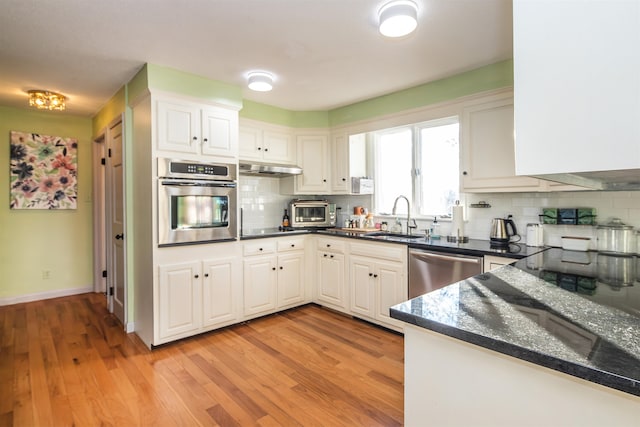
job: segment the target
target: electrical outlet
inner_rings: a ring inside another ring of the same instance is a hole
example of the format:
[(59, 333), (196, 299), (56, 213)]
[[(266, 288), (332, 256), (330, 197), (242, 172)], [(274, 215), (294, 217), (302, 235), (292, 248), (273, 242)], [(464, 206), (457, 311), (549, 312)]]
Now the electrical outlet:
[(49, 270), (42, 270), (42, 279), (50, 279), (51, 275), (51, 271)]

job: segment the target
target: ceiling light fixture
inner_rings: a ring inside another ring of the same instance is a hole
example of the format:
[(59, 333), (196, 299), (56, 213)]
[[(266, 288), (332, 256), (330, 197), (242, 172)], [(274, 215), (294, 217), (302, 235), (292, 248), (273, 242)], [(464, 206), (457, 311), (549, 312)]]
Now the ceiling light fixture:
[(269, 73), (260, 71), (250, 72), (247, 76), (249, 89), (256, 91), (264, 92), (272, 90), (273, 86), (273, 75)]
[(45, 90), (28, 90), (29, 100), (29, 105), (38, 109), (57, 110), (61, 111), (65, 110), (66, 106), (65, 102), (67, 98), (63, 95), (58, 93), (52, 92)]
[(383, 5), (378, 11), (379, 23), (379, 30), (382, 35), (389, 37), (402, 37), (409, 34), (415, 30), (417, 26), (417, 7), (416, 3), (410, 0), (394, 0)]

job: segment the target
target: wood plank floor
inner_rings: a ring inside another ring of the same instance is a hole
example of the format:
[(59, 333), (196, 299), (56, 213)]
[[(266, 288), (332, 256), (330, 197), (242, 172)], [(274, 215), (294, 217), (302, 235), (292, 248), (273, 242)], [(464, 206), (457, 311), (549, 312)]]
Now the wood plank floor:
[(84, 294), (69, 297), (0, 307), (0, 426), (131, 426), (138, 425), (161, 426), (397, 426), (403, 424), (403, 337), (313, 305), (303, 307), (177, 342), (149, 351), (134, 334), (125, 334), (120, 324), (107, 312), (102, 294)]

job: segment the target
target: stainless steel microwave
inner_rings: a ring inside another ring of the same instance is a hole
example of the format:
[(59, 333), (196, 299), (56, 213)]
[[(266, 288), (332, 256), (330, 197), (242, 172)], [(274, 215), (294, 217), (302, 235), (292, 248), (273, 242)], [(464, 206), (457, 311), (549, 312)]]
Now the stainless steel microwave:
[(296, 228), (330, 228), (336, 226), (336, 205), (325, 200), (305, 200), (295, 199), (290, 204), (290, 226)]

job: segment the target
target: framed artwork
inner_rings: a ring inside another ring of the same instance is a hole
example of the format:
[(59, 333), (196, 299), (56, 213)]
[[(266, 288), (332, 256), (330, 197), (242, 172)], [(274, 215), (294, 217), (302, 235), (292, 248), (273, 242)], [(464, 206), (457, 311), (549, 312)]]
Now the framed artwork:
[(77, 139), (69, 138), (11, 131), (10, 142), (10, 209), (77, 209)]

